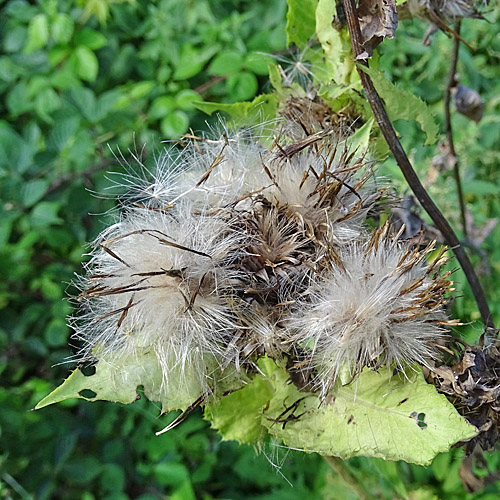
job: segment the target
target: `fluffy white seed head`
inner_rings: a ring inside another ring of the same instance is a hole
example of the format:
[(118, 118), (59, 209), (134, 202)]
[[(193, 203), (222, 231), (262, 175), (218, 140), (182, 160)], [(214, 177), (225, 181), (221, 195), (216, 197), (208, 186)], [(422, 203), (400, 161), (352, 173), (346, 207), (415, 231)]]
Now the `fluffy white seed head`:
[(438, 355), (438, 344), (446, 338), (444, 326), (448, 320), (443, 310), (444, 294), (451, 282), (444, 277), (434, 276), (438, 263), (427, 264), (425, 257), (431, 250), (432, 246), (420, 253), (383, 236), (384, 231), (377, 230), (367, 242), (348, 245), (338, 249), (337, 261), (321, 280), (314, 284), (297, 304), (287, 324), (293, 332), (292, 338), (303, 346), (305, 352), (303, 361), (298, 364), (304, 369), (316, 371), (316, 382), (325, 396), (340, 373), (347, 373), (347, 380), (354, 378), (366, 366), (375, 368), (385, 363), (401, 370), (414, 364), (426, 365)]
[(284, 126), (274, 122), (273, 143), (266, 146), (256, 130), (245, 130), (231, 134), (225, 129), (214, 140), (192, 136), (178, 153), (171, 149), (156, 158), (156, 170), (148, 169), (140, 160), (137, 171), (127, 164), (121, 182), (130, 192), (120, 198), (122, 211), (119, 220), (98, 237), (86, 268), (87, 276), (79, 280), (81, 313), (73, 322), (76, 337), (82, 342), (80, 359), (133, 357), (140, 349), (153, 350), (161, 366), (164, 384), (196, 378), (206, 396), (217, 386), (213, 369), (225, 370), (230, 364), (243, 372), (255, 358), (266, 355), (285, 361), (295, 375), (306, 381), (310, 372), (324, 394), (344, 367), (353, 377), (365, 366), (375, 367), (382, 362), (401, 367), (414, 363), (427, 364), (436, 354), (435, 344), (444, 339), (442, 303), (448, 280), (434, 276), (435, 269), (425, 263), (425, 253), (413, 253), (388, 236), (387, 227), (370, 235), (365, 220), (382, 196), (367, 162), (343, 145), (344, 137), (330, 128), (298, 137), (295, 133), (287, 135), (287, 121)]
[[(182, 202), (173, 210), (131, 209), (126, 212), (121, 221), (112, 226), (100, 236), (87, 269), (88, 275), (80, 283), (82, 290), (80, 298), (83, 302), (83, 318), (75, 322), (76, 336), (84, 341), (82, 358), (90, 358), (96, 348), (100, 357), (127, 355), (139, 347), (152, 347), (161, 362), (166, 381), (172, 360), (185, 366), (190, 365), (195, 358), (201, 366), (204, 354), (219, 359), (235, 326), (232, 313), (225, 298), (230, 294), (238, 273), (231, 264), (231, 254), (241, 243), (242, 236), (232, 230), (227, 222), (220, 217), (197, 214), (189, 202)], [(203, 371), (197, 366), (200, 377), (204, 376)]]

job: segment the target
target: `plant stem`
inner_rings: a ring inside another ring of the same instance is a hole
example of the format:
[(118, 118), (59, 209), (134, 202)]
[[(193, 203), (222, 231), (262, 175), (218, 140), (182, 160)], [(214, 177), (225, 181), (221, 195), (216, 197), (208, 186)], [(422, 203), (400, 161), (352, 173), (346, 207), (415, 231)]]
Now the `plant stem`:
[[(395, 159), (411, 189), (434, 223), (443, 235), (447, 243), (452, 249), (464, 272), (472, 291), (485, 327), (494, 329), (494, 325), (489, 307), (482, 287), (471, 263), (465, 251), (447, 220), (439, 210), (421, 183), (406, 154), (397, 136), (394, 128), (388, 116), (383, 103), (375, 88), (369, 75), (358, 65), (358, 71), (362, 85), (379, 127)], [(344, 0), (344, 6), (355, 61), (364, 51), (358, 16), (354, 0)], [(359, 63), (368, 66), (367, 61), (362, 61)]]
[[(467, 233), (465, 205), (460, 174), (459, 162), (457, 157), (454, 143), (450, 109), (451, 107), (451, 89), (456, 85), (456, 75), (460, 45), (460, 41), (458, 37), (453, 37), (453, 46), (451, 62), (444, 94), (444, 126), (448, 144), (449, 152), (453, 159), (453, 168), (456, 187), (460, 210), (463, 233), (466, 240), (467, 238)], [(458, 21), (455, 28), (455, 31), (459, 36), (460, 32), (461, 22)]]
[(358, 496), (359, 500), (371, 500), (375, 498), (365, 488), (355, 477), (348, 469), (345, 464), (344, 461), (337, 457), (328, 456), (324, 456), (325, 461), (327, 462), (334, 472), (338, 474), (347, 486)]

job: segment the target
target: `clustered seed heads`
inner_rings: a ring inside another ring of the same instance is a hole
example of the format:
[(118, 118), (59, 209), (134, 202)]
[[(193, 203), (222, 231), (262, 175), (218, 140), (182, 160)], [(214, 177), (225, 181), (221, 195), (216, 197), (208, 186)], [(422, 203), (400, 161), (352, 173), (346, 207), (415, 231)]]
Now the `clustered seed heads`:
[(229, 366), (246, 373), (254, 371), (256, 358), (263, 356), (274, 358), (302, 380), (301, 387), (327, 394), (341, 374), (352, 380), (366, 367), (376, 369), (383, 364), (402, 370), (414, 364), (427, 365), (438, 356), (450, 322), (444, 313), (445, 295), (451, 284), (447, 274), (439, 275), (444, 250), (428, 263), (433, 244), (420, 251), (393, 234), (388, 223), (371, 232), (366, 218), (378, 214), (387, 189), (378, 187), (369, 161), (346, 146), (345, 138), (330, 128), (298, 137), (282, 132), (298, 128), (276, 124), (275, 140), (266, 148), (264, 138), (254, 137), (251, 130), (223, 134), (217, 141), (190, 136), (179, 154), (168, 152), (158, 160), (152, 178), (142, 163), (136, 175), (128, 167), (123, 181), (129, 192), (122, 200), (120, 218), (95, 240), (86, 276), (79, 279), (81, 312), (74, 320), (75, 337), (82, 341), (81, 360), (120, 359), (145, 348), (156, 353), (167, 386), (174, 369), (199, 382), (205, 397), (216, 387), (214, 365), (221, 374)]

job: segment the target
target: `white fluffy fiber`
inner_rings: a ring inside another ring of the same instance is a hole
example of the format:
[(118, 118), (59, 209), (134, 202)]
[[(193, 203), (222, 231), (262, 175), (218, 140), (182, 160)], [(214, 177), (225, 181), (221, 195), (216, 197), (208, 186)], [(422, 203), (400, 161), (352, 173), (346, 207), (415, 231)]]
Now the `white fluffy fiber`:
[[(343, 267), (333, 266), (331, 270), (313, 285), (302, 300), (297, 302), (295, 309), (288, 321), (288, 327), (294, 340), (302, 345), (307, 353), (302, 368), (317, 371), (316, 385), (320, 387), (323, 394), (327, 392), (340, 374), (348, 375), (344, 382), (352, 379), (366, 366), (376, 367), (383, 363), (401, 370), (416, 363), (426, 366), (437, 354), (436, 345), (446, 337), (444, 328), (439, 324), (446, 322), (446, 316), (442, 309), (439, 296), (435, 308), (422, 303), (421, 299), (432, 282), (425, 259), (418, 259), (403, 245), (397, 245), (395, 241), (386, 240), (377, 245), (371, 245), (369, 241), (362, 244), (353, 244), (339, 249), (338, 255)], [(404, 266), (412, 259), (411, 266)]]
[(139, 347), (150, 347), (155, 350), (162, 366), (166, 381), (173, 362), (189, 367), (203, 379), (203, 356), (220, 356), (230, 332), (234, 330), (231, 312), (224, 298), (236, 276), (230, 264), (230, 253), (240, 242), (241, 236), (230, 229), (225, 221), (218, 217), (195, 214), (190, 202), (181, 202), (176, 210), (163, 212), (155, 210), (133, 209), (126, 211), (121, 220), (106, 230), (96, 244), (92, 259), (87, 266), (88, 275), (81, 283), (83, 303), (82, 313), (74, 325), (76, 336), (84, 341), (83, 357), (88, 359), (96, 348), (100, 356), (127, 356)]
[[(401, 368), (412, 363), (426, 364), (436, 353), (434, 345), (444, 337), (439, 321), (446, 319), (438, 301), (436, 307), (424, 303), (424, 311), (414, 315), (420, 294), (432, 281), (423, 257), (405, 256), (406, 249), (387, 238), (374, 245), (364, 224), (368, 212), (380, 197), (369, 168), (351, 165), (357, 161), (334, 145), (330, 135), (289, 155), (281, 147), (265, 148), (248, 130), (231, 135), (226, 132), (217, 140), (192, 139), (180, 153), (169, 150), (157, 158), (155, 171), (151, 172), (140, 161), (137, 170), (127, 164), (125, 175), (117, 182), (129, 190), (122, 198), (120, 219), (98, 237), (86, 268), (87, 275), (79, 280), (81, 310), (73, 322), (76, 337), (82, 342), (81, 359), (131, 357), (138, 348), (152, 348), (160, 362), (166, 385), (173, 368), (197, 379), (206, 395), (215, 386), (210, 369), (234, 364), (238, 369), (250, 358), (265, 355), (277, 358), (284, 357), (294, 365), (313, 372), (324, 394), (344, 366), (353, 377), (363, 368), (385, 362)], [(296, 146), (296, 137), (288, 145)]]

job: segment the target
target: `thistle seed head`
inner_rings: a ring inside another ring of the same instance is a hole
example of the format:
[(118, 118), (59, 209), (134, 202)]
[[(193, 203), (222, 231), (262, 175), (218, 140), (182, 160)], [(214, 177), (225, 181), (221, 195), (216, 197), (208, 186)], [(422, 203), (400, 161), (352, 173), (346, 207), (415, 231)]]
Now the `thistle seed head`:
[(316, 384), (325, 395), (341, 372), (347, 373), (347, 380), (351, 380), (359, 374), (364, 367), (376, 368), (384, 363), (401, 370), (416, 364), (426, 366), (439, 355), (438, 345), (446, 339), (445, 326), (449, 323), (444, 311), (445, 295), (451, 284), (446, 273), (442, 277), (437, 273), (443, 261), (442, 252), (429, 264), (426, 259), (435, 246), (431, 244), (422, 251), (409, 248), (394, 237), (388, 236), (388, 226), (384, 225), (365, 241), (347, 245), (338, 249), (338, 261), (304, 295), (297, 303), (288, 320), (288, 325), (294, 342), (298, 342), (305, 348), (305, 354), (299, 364), (302, 368), (316, 373)]
[(451, 282), (438, 275), (439, 263), (425, 263), (432, 246), (421, 252), (406, 247), (390, 236), (387, 225), (371, 234), (364, 220), (379, 204), (384, 190), (377, 189), (369, 161), (342, 145), (342, 135), (325, 129), (300, 138), (286, 135), (286, 121), (283, 129), (276, 129), (274, 143), (268, 148), (247, 131), (230, 135), (226, 130), (220, 139), (212, 140), (191, 136), (181, 153), (168, 152), (157, 159), (157, 170), (151, 173), (141, 162), (136, 175), (127, 167), (122, 184), (130, 187), (130, 193), (122, 198), (121, 215), (116, 223), (102, 233), (94, 244), (86, 276), (80, 279), (80, 314), (73, 321), (75, 336), (81, 343), (81, 359), (133, 357), (140, 348), (154, 352), (161, 366), (164, 384), (170, 384), (173, 370), (199, 382), (205, 397), (215, 388), (214, 367), (224, 371), (230, 364), (245, 372), (255, 358), (265, 355), (285, 361), (294, 377), (306, 380), (311, 375), (324, 395), (344, 367), (353, 378), (366, 366), (374, 368), (385, 362), (400, 368), (413, 363), (427, 364), (437, 355), (436, 344), (445, 339), (444, 293)]

